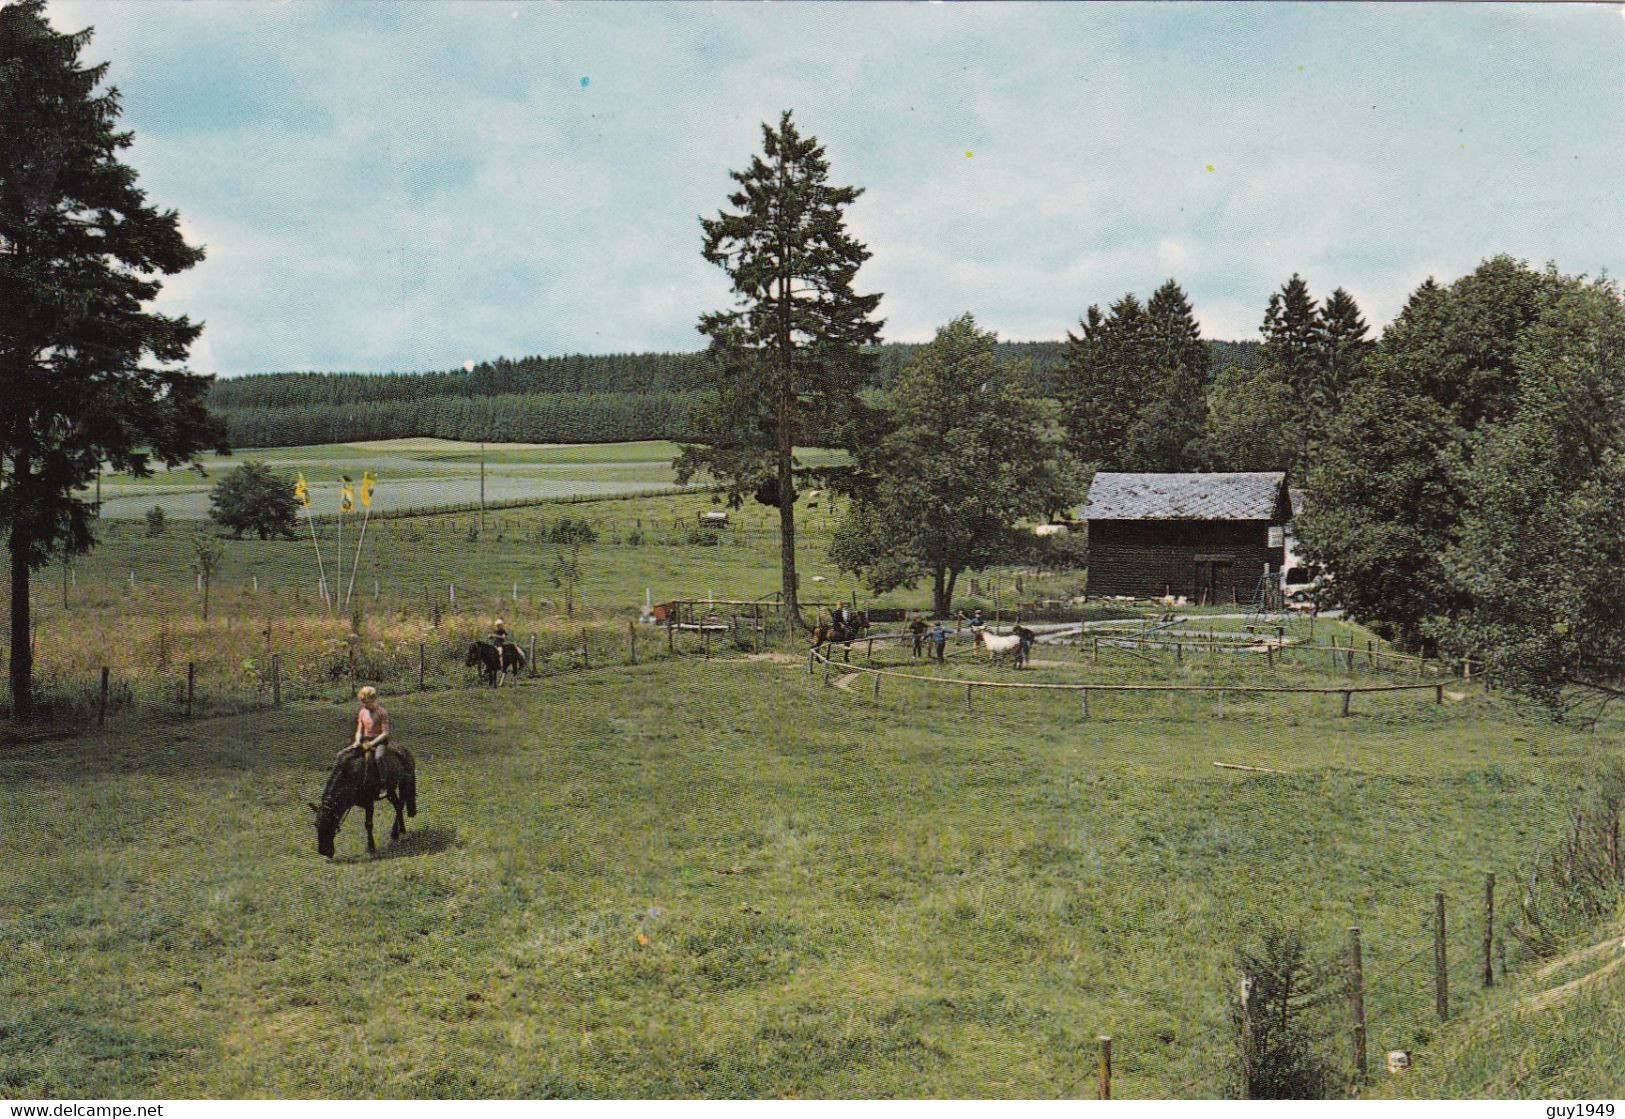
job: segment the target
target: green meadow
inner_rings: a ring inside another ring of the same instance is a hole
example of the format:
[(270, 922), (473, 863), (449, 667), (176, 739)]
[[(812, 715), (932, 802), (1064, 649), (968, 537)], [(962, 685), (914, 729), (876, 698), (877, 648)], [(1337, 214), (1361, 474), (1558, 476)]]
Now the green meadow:
[[(1091, 1094), (1095, 1036), (1114, 1036), (1118, 1095), (1202, 1097), (1229, 1093), (1235, 1046), (1225, 1026), (1236, 945), (1269, 917), (1293, 921), (1329, 951), (1357, 924), (1363, 927), (1373, 1053), (1431, 1039), (1431, 973), (1405, 963), (1431, 948), (1427, 922), (1436, 888), (1466, 915), (1488, 869), (1511, 875), (1533, 845), (1561, 829), (1563, 795), (1612, 738), (1550, 728), (1490, 698), (1450, 705), (1422, 720), (1306, 713), (1219, 719), (1130, 710), (1082, 722), (1070, 704), (991, 694), (968, 714), (957, 699), (899, 686), (873, 698), (807, 674), (804, 659), (692, 657), (551, 678), (496, 692), (472, 688), (398, 697), (391, 715), (421, 767), (420, 811), (403, 843), (368, 858), (357, 815), (346, 820), (335, 863), (317, 857), (308, 808), (347, 729), (348, 706), (314, 702), (244, 717), (86, 732), (0, 753), (0, 931), (8, 959), (0, 1024), (0, 1082), (15, 1095), (1077, 1096)], [(1465, 919), (1452, 937), (1462, 1010), (1472, 1007), (1473, 927)], [(1266, 766), (1282, 775), (1217, 769), (1216, 761)]]
[[(352, 607), (331, 617), (319, 607), (311, 541), (227, 541), (205, 622), (191, 562), (191, 525), (149, 537), (140, 523), (107, 521), (97, 551), (36, 581), (40, 668), (46, 698), (69, 696), (64, 722), (0, 746), (0, 1085), (16, 1096), (1092, 1096), (1097, 1036), (1113, 1036), (1116, 1096), (1196, 1098), (1234, 1094), (1236, 948), (1268, 921), (1295, 923), (1327, 959), (1362, 927), (1373, 1070), (1389, 1048), (1416, 1052), (1413, 1073), (1349, 1088), (1376, 1094), (1605, 1094), (1618, 1059), (1564, 1025), (1474, 1032), (1534, 967), (1504, 930), (1513, 987), (1475, 984), (1483, 874), (1512, 886), (1537, 849), (1562, 834), (1574, 785), (1620, 742), (1617, 719), (1590, 730), (1554, 725), (1499, 694), (1441, 675), (1446, 690), (1358, 698), (1345, 719), (1335, 697), (1095, 694), (1086, 718), (1075, 692), (962, 687), (967, 681), (1337, 686), (1413, 681), (1410, 668), (1339, 664), (1323, 647), (1371, 640), (1359, 627), (1321, 618), (1314, 651), (1281, 654), (1272, 672), (1252, 654), (1206, 652), (1200, 638), (1241, 628), (1228, 611), (1179, 610), (1192, 648), (1044, 645), (1020, 675), (956, 645), (946, 667), (916, 666), (899, 645), (876, 648), (877, 663), (945, 683), (849, 672), (843, 660), (809, 674), (804, 641), (698, 640), (639, 627), (639, 664), (627, 664), (642, 598), (766, 597), (778, 586), (776, 512), (747, 504), (722, 531), (700, 527), (710, 493), (557, 502), (487, 513), (443, 513), (373, 521)], [(404, 841), (370, 856), (353, 812), (331, 863), (317, 856), (309, 808), (350, 725), (345, 650), (355, 647), (420, 765), (420, 812)], [(539, 633), (544, 674), (496, 692), (474, 685), (460, 653), (499, 611), (520, 638)], [(809, 493), (800, 512), (804, 596), (870, 600), (824, 558), (838, 510)], [(966, 608), (1079, 590), (1084, 573), (1001, 570), (960, 582)], [(1454, 1024), (1434, 1020), (1430, 918), (1436, 889), (1448, 897)], [(566, 516), (594, 525), (567, 588), (546, 532)], [(117, 698), (106, 728), (96, 729), (90, 682), (109, 661)], [(1345, 1003), (1320, 1011), (1339, 1068), (1349, 1072)], [(513, 455), (637, 456), (651, 451), (519, 447)], [(282, 656), (285, 706), (268, 707), (266, 653)], [(198, 718), (180, 716), (186, 661), (199, 669)], [(1618, 1034), (1616, 1006), (1593, 990), (1589, 1023)], [(430, 650), (427, 689), (416, 689), (418, 643)], [(914, 608), (926, 599), (904, 589), (875, 601)], [(323, 526), (330, 575), (337, 525)]]

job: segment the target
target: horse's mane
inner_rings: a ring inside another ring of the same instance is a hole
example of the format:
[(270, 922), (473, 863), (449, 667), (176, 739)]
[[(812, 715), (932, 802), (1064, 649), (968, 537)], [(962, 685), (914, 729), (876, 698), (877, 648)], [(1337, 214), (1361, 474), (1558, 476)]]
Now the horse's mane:
[(349, 786), (354, 780), (348, 768), (352, 759), (348, 756), (338, 760), (335, 764), (322, 794), (320, 806), (323, 813), (341, 819), (349, 805), (346, 795)]

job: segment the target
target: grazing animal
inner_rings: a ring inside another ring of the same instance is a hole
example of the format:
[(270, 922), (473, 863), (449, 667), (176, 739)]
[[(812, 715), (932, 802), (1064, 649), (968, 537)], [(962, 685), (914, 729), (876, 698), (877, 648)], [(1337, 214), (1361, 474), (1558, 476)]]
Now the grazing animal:
[(470, 645), (465, 660), (465, 667), (477, 667), (492, 687), (499, 687), (507, 674), (517, 676), (526, 663), (525, 655), (518, 646), (511, 643), (504, 646), (499, 660), (497, 647), (483, 641), (477, 641)]
[(980, 640), (990, 654), (990, 659), (996, 660), (999, 655), (1007, 653), (1013, 654), (1015, 661), (1019, 666), (1023, 639), (1021, 635), (1016, 633), (1005, 635), (996, 634), (985, 628), (979, 632)]
[(412, 755), (405, 748), (392, 745), (385, 748), (382, 758), (370, 766), (361, 753), (347, 749), (336, 763), (318, 804), (309, 805), (315, 816), (318, 853), (327, 858), (334, 857), (334, 840), (346, 813), (353, 807), (362, 807), (365, 813), (368, 852), (376, 851), (373, 829), (374, 803), (381, 798), (387, 799), (396, 810), (390, 836), (392, 843), (407, 832), (403, 815), (415, 817), (417, 811), (415, 765)]

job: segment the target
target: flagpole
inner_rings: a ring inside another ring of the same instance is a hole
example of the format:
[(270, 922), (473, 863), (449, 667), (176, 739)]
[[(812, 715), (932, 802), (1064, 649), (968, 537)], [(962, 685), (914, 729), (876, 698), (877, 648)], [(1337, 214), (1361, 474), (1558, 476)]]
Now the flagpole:
[[(338, 518), (336, 560), (337, 570), (335, 588), (335, 600), (338, 600), (338, 590), (343, 584), (342, 563), (343, 543), (342, 539), (343, 531), (344, 511), (342, 493), (341, 494), (341, 503)], [(343, 604), (339, 603), (339, 609), (343, 610)]]
[(361, 528), (352, 566), (352, 570), (345, 596), (345, 606), (347, 607), (353, 592), (353, 588), (359, 563), (359, 559), (364, 541), (367, 524), (370, 519), (370, 504), (364, 513), (363, 524)]
[(310, 506), (306, 504), (307, 520), (310, 527), (313, 546), (318, 563), (320, 583), (324, 604), (328, 606), (330, 614), (332, 609), (332, 602), (327, 593), (327, 587), (321, 553), (314, 524), (313, 516)]

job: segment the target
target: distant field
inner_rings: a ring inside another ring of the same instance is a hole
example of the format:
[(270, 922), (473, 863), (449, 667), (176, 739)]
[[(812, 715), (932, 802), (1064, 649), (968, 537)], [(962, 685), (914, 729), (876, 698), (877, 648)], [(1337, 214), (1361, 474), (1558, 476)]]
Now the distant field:
[[(259, 449), (234, 456), (207, 455), (197, 460), (205, 474), (189, 469), (161, 471), (144, 480), (113, 474), (102, 479), (103, 516), (110, 519), (137, 519), (157, 504), (172, 518), (201, 519), (208, 515), (210, 489), (222, 474), (249, 460), (263, 461), (286, 473), (303, 472), (319, 513), (337, 509), (341, 474), (357, 478), (368, 469), (380, 480), (373, 507), (378, 511), (470, 504), (480, 500), (480, 443), (419, 438), (310, 446)], [(667, 440), (608, 444), (486, 444), (484, 500), (494, 504), (568, 497), (633, 493), (675, 486), (677, 479), (670, 465), (680, 446)], [(834, 453), (811, 449), (798, 453), (807, 462), (830, 461)]]

